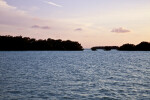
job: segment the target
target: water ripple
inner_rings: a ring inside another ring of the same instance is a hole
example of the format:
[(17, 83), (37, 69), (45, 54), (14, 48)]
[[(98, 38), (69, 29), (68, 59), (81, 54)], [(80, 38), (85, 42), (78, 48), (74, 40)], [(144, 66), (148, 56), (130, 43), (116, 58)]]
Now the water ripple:
[(15, 52), (0, 52), (0, 100), (10, 100), (14, 99), (21, 100), (25, 100), (29, 99), (30, 100), (149, 100), (150, 98), (150, 60), (149, 62), (150, 56), (150, 52), (126, 52), (112, 51), (108, 52), (104, 51), (95, 51), (97, 52), (88, 51), (74, 52), (76, 51), (68, 52), (64, 51), (60, 52), (56, 51), (44, 51), (30, 52), (32, 51), (24, 52)]

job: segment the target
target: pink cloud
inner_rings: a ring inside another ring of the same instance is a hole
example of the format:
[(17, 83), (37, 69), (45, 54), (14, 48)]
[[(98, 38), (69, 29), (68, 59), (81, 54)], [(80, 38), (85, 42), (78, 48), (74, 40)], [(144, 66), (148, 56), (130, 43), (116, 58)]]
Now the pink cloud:
[(112, 32), (119, 33), (126, 33), (131, 31), (126, 29), (125, 29), (121, 27), (117, 28), (112, 29), (111, 33)]

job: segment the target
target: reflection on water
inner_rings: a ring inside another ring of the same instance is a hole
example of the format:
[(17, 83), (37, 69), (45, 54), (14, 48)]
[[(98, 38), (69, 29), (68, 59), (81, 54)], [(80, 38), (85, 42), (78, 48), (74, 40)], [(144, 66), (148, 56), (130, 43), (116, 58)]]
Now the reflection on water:
[(34, 51), (20, 52), (16, 51), (12, 52), (0, 52), (0, 99), (3, 100), (17, 99), (20, 100), (39, 100), (43, 99), (62, 100), (70, 99), (83, 100), (118, 100), (122, 99), (127, 100), (133, 99), (142, 100), (149, 100), (150, 98), (150, 52), (130, 52), (112, 51), (106, 52), (108, 51), (97, 51), (93, 52), (89, 50), (85, 51), (60, 51), (62, 52), (54, 51)]

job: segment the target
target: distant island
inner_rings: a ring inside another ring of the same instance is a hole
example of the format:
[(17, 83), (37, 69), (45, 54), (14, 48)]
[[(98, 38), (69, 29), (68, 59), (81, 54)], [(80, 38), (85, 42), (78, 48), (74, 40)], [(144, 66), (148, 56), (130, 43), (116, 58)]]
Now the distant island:
[(123, 44), (123, 45), (119, 47), (120, 46), (102, 46), (92, 47), (91, 50), (96, 51), (98, 49), (102, 49), (108, 51), (112, 49), (115, 49), (121, 51), (150, 51), (150, 42), (142, 42), (136, 45), (127, 43), (128, 44)]
[(60, 40), (62, 39), (56, 40), (50, 38), (43, 40), (41, 39), (37, 40), (33, 38), (18, 36), (12, 37), (14, 36), (0, 36), (0, 51), (31, 51), (29, 50), (34, 51), (32, 50), (38, 51), (42, 50), (43, 51), (51, 51), (55, 50), (60, 51), (82, 51), (83, 49), (83, 47), (77, 42), (68, 40), (64, 41)]
[(116, 46), (98, 46), (96, 47), (92, 47), (91, 50), (96, 51), (98, 49), (102, 49), (108, 51), (112, 49), (118, 49), (120, 47)]

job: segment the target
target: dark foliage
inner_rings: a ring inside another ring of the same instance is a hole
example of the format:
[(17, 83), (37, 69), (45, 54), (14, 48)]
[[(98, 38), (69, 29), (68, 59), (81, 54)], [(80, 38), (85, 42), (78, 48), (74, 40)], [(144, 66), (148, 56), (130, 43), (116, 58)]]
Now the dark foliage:
[(92, 51), (96, 51), (98, 49), (102, 49), (108, 51), (112, 49), (114, 49), (122, 51), (150, 51), (150, 43), (148, 42), (141, 42), (141, 43), (137, 45), (126, 43), (128, 44), (123, 44), (123, 45), (119, 47), (117, 46), (104, 46), (92, 47), (91, 49)]
[(129, 44), (125, 44), (121, 46), (118, 50), (127, 51), (150, 51), (150, 43), (148, 42), (141, 42), (141, 43), (137, 45)]
[(118, 48), (118, 50), (122, 50), (133, 51), (135, 50), (135, 45), (131, 44), (124, 44)]
[(136, 50), (143, 51), (150, 51), (150, 43), (148, 42), (141, 42), (140, 44), (136, 45)]
[(74, 51), (83, 50), (83, 47), (78, 42), (70, 41), (71, 40), (64, 41), (60, 40), (56, 40), (49, 38), (46, 40), (42, 40), (30, 39), (29, 37), (15, 36), (17, 37), (9, 36), (0, 36), (0, 50), (3, 51), (18, 51), (33, 50), (63, 50)]
[(97, 47), (92, 47), (91, 49), (92, 51), (96, 51), (98, 49), (102, 49), (108, 51), (112, 49), (118, 49), (118, 46), (99, 46)]

